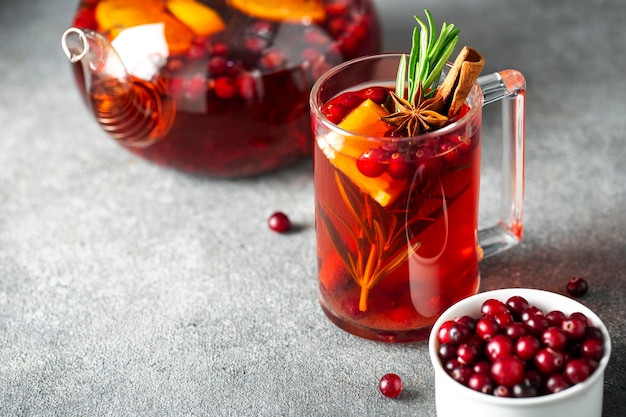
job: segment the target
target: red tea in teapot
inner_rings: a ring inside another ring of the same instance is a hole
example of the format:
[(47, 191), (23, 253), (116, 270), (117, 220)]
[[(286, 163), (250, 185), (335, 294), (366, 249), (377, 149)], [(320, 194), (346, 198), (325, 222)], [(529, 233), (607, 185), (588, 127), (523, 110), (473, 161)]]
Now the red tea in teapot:
[(379, 26), (370, 0), (159, 0), (84, 0), (79, 6), (73, 24), (76, 36), (83, 40), (83, 46), (64, 46), (72, 60), (84, 64), (75, 66), (75, 74), (83, 96), (103, 129), (130, 151), (156, 163), (187, 172), (229, 177), (258, 174), (290, 164), (312, 153), (308, 103), (309, 90), (316, 79), (329, 68), (348, 59), (378, 51), (380, 44)]

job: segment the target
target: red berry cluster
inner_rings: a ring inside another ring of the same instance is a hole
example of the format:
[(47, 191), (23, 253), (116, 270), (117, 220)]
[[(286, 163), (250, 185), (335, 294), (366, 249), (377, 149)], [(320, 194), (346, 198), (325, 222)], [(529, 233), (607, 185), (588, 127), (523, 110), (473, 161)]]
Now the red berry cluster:
[(436, 333), (439, 342), (438, 355), (447, 373), (458, 382), (477, 391), (503, 397), (531, 397), (559, 392), (573, 385), (584, 381), (593, 373), (604, 354), (604, 337), (602, 331), (591, 323), (584, 314), (578, 312), (567, 315), (558, 310), (544, 312), (520, 296), (513, 296), (504, 302), (494, 299), (488, 299), (482, 304), (480, 317), (463, 316), (443, 323)]

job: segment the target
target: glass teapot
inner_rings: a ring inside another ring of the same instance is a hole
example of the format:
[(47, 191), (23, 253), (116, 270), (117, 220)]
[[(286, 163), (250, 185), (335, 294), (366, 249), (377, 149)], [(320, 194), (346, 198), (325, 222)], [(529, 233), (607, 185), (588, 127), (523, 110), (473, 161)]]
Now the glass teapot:
[(380, 48), (380, 28), (372, 0), (81, 0), (72, 25), (62, 36), (62, 47), (71, 62), (78, 87), (88, 107), (105, 132), (128, 150), (155, 163), (187, 172), (219, 177), (235, 177), (259, 174), (288, 165), (310, 154), (312, 150), (308, 100), (309, 91), (316, 79), (330, 67), (355, 57), (378, 52)]

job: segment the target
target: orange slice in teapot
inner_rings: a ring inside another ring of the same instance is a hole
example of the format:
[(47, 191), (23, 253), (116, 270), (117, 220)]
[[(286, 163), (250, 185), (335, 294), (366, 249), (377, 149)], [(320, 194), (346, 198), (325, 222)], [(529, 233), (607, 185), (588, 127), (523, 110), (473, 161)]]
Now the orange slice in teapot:
[(159, 0), (135, 0), (131, 1), (119, 0), (104, 0), (99, 2), (96, 8), (95, 13), (96, 20), (102, 32), (109, 32), (113, 38), (121, 31), (127, 28), (145, 24), (155, 23), (159, 21), (160, 15), (164, 13), (164, 4)]
[(244, 13), (254, 17), (277, 21), (298, 21), (307, 20), (320, 21), (324, 19), (325, 15), (325, 8), (322, 0), (228, 0), (228, 4)]
[(219, 14), (211, 8), (194, 0), (168, 0), (166, 6), (167, 10), (194, 32), (197, 36), (206, 36), (220, 32), (225, 28), (224, 22)]

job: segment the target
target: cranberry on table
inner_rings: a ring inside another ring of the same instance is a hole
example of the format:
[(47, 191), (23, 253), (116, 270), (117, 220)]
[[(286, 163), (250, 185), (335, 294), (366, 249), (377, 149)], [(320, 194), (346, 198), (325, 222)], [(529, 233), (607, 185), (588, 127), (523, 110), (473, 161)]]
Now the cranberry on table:
[(588, 282), (584, 278), (578, 277), (572, 277), (567, 284), (567, 292), (571, 295), (575, 297), (581, 297), (585, 295), (588, 291)]
[(271, 230), (275, 232), (280, 233), (285, 232), (289, 230), (291, 226), (291, 222), (289, 218), (285, 213), (281, 212), (275, 212), (269, 217), (268, 221), (268, 225)]
[(381, 393), (385, 396), (389, 398), (397, 398), (401, 393), (403, 388), (403, 384), (401, 378), (396, 374), (390, 373), (385, 375), (380, 379), (379, 384), (379, 389)]

